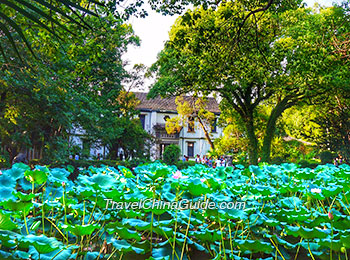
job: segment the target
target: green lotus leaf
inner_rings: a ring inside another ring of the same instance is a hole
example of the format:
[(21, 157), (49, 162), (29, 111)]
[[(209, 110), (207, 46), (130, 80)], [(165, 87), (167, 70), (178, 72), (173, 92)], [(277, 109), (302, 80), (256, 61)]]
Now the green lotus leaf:
[(124, 176), (126, 178), (136, 178), (135, 176), (132, 172), (132, 171), (127, 168), (123, 166), (120, 166), (119, 164), (118, 168)]
[(175, 201), (176, 197), (176, 195), (170, 192), (164, 192), (163, 194), (162, 192), (162, 197), (166, 199), (166, 200), (171, 202), (174, 201)]
[(194, 237), (200, 241), (203, 242), (210, 242), (212, 243), (216, 241), (220, 241), (221, 237), (221, 236), (220, 232), (215, 230), (203, 229), (204, 230), (193, 231), (189, 231), (189, 235), (190, 237)]
[(15, 196), (12, 193), (13, 189), (11, 188), (1, 187), (0, 185), (0, 201), (14, 200), (15, 200)]
[(8, 201), (4, 201), (0, 202), (0, 205), (4, 207), (6, 209), (16, 212), (29, 212), (30, 209), (33, 205), (34, 204), (30, 202), (20, 201), (14, 201), (10, 200)]
[(297, 165), (293, 163), (282, 163), (281, 165), (284, 171), (285, 170), (287, 172), (292, 172), (296, 170), (297, 168), (298, 170), (298, 165)]
[(327, 248), (328, 249), (332, 248), (333, 251), (340, 252), (343, 245), (343, 243), (339, 240), (327, 238), (323, 239), (322, 239), (317, 243), (321, 246), (323, 246)]
[(268, 196), (268, 195), (276, 193), (276, 190), (272, 187), (260, 185), (253, 185), (255, 186), (251, 186), (250, 190), (251, 190), (253, 194), (260, 194), (264, 196)]
[(248, 219), (248, 215), (242, 210), (238, 209), (220, 209), (219, 212), (220, 213), (225, 215), (225, 219), (232, 220), (244, 220)]
[(17, 229), (17, 226), (14, 222), (13, 223), (9, 214), (5, 214), (1, 212), (0, 213), (0, 230), (7, 230), (11, 231)]
[(8, 176), (4, 173), (5, 174), (0, 175), (0, 187), (9, 188), (10, 188), (14, 189), (16, 185), (16, 180), (10, 176)]
[(30, 170), (30, 166), (27, 165), (23, 163), (14, 163), (16, 164), (12, 165), (12, 168), (16, 168), (21, 170), (23, 173), (27, 170)]
[(326, 188), (322, 189), (322, 194), (327, 198), (332, 197), (336, 197), (334, 196), (338, 195), (341, 191), (342, 193), (343, 187), (333, 184), (334, 185), (328, 184), (332, 186), (324, 187)]
[(11, 248), (16, 246), (17, 244), (16, 239), (21, 236), (20, 234), (7, 230), (1, 230), (0, 228), (0, 240), (2, 247), (4, 247)]
[(75, 168), (73, 168), (75, 167), (71, 165), (67, 165), (67, 169), (69, 173), (73, 173)]
[(24, 174), (24, 176), (28, 178), (28, 180), (32, 183), (38, 184), (40, 185), (46, 182), (48, 178), (48, 173), (44, 171), (38, 170), (34, 169), (36, 170), (27, 170)]
[(248, 251), (253, 253), (257, 253), (260, 252), (268, 254), (274, 251), (274, 247), (269, 242), (265, 242), (257, 240), (248, 240), (250, 239), (244, 240), (237, 240), (236, 238), (235, 243), (238, 248), (244, 252)]
[(68, 177), (70, 174), (70, 172), (63, 168), (53, 168), (55, 169), (51, 169), (50, 173), (51, 173), (48, 178), (49, 178), (49, 181), (57, 183), (60, 185), (61, 185), (63, 181), (65, 183), (67, 184), (69, 182)]
[(150, 228), (151, 226), (151, 224), (147, 222), (143, 221), (139, 219), (123, 219), (122, 224), (125, 225), (132, 227), (133, 227), (138, 230), (146, 230)]
[(24, 170), (20, 168), (12, 167), (13, 168), (3, 171), (3, 175), (10, 177), (15, 180), (17, 180), (24, 177), (24, 172), (25, 172)]
[(12, 254), (13, 253), (6, 252), (2, 250), (0, 250), (0, 253), (1, 259), (13, 259)]
[(87, 224), (85, 225), (64, 225), (61, 227), (65, 229), (65, 230), (69, 231), (74, 234), (74, 235), (79, 237), (87, 235), (91, 235), (95, 230), (100, 228), (101, 226), (97, 224)]
[(171, 174), (171, 170), (167, 167), (163, 167), (161, 168), (157, 168), (154, 174), (153, 174), (148, 175), (153, 181), (161, 177), (165, 178), (166, 177), (170, 174)]
[(37, 194), (33, 194), (33, 193), (28, 194), (20, 192), (13, 192), (14, 196), (18, 198), (21, 201), (30, 201), (37, 196)]
[(295, 196), (291, 197), (288, 197), (280, 200), (281, 206), (282, 207), (286, 207), (292, 209), (296, 208), (297, 209), (302, 205), (303, 201), (297, 197), (293, 197)]
[(61, 248), (63, 246), (62, 242), (59, 242), (56, 238), (50, 237), (50, 238), (44, 235), (37, 236), (33, 235), (29, 234), (31, 235), (22, 236), (19, 241), (21, 247), (25, 248), (29, 248), (29, 246), (33, 246), (40, 254), (46, 254)]
[[(170, 260), (172, 255), (173, 250), (171, 246), (168, 243), (168, 241), (166, 241), (166, 244), (164, 243), (159, 246), (162, 246), (158, 248), (154, 248), (152, 251), (152, 257), (147, 259), (150, 260)], [(180, 249), (177, 245), (175, 248), (176, 255), (181, 256), (181, 247)], [(182, 259), (184, 260), (188, 260), (188, 259), (185, 253)], [(177, 259), (176, 257), (173, 259)]]
[(29, 253), (24, 251), (16, 250), (13, 255), (14, 258), (17, 259), (26, 259), (24, 260), (30, 259), (30, 255)]
[(249, 168), (248, 168), (251, 173), (254, 173), (255, 177), (259, 179), (265, 178), (266, 176), (266, 175), (259, 166), (251, 165), (250, 164)]
[(350, 249), (350, 234), (346, 235), (344, 235), (340, 237), (340, 240), (344, 247), (347, 247), (345, 248)]
[(299, 236), (305, 239), (321, 238), (325, 238), (329, 235), (326, 232), (326, 231), (315, 228), (309, 229), (310, 228), (299, 227), (287, 226), (286, 229), (287, 234), (292, 235), (295, 237), (297, 237)]
[(196, 179), (191, 180), (188, 186), (188, 189), (190, 193), (194, 196), (198, 196), (203, 195), (207, 193), (209, 193), (210, 189), (198, 178), (194, 178)]
[(98, 252), (87, 252), (85, 257), (84, 260), (95, 260), (97, 259), (99, 255), (103, 257), (103, 255), (100, 255), (101, 254)]
[(143, 249), (136, 247), (131, 246), (127, 241), (123, 240), (117, 240), (113, 238), (111, 240), (113, 246), (117, 251), (126, 252), (134, 251), (138, 254), (142, 254), (144, 251)]
[(116, 233), (118, 234), (120, 238), (125, 239), (134, 239), (137, 241), (141, 241), (141, 234), (138, 233), (138, 232), (128, 229), (124, 227), (117, 227), (119, 226), (112, 227), (112, 224), (111, 226), (110, 223), (107, 226), (106, 224), (106, 229), (109, 229), (106, 231), (110, 234), (114, 234)]

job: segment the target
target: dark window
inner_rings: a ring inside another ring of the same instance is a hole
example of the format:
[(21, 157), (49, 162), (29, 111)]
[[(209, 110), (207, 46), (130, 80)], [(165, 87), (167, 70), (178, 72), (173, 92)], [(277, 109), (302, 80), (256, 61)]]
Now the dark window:
[(216, 133), (217, 131), (217, 118), (215, 118), (211, 127), (211, 132)]
[(170, 144), (160, 144), (160, 157), (161, 159), (164, 153), (165, 148)]
[(188, 132), (194, 132), (192, 133), (196, 132), (194, 130), (195, 123), (194, 125), (194, 118), (193, 117), (189, 117), (188, 120)]
[(170, 118), (169, 116), (168, 116), (164, 116), (164, 118), (163, 118), (166, 123)]
[(142, 114), (140, 115), (139, 116), (143, 129), (145, 129), (145, 115)]
[(187, 147), (187, 156), (192, 157), (194, 157), (194, 142), (188, 142)]

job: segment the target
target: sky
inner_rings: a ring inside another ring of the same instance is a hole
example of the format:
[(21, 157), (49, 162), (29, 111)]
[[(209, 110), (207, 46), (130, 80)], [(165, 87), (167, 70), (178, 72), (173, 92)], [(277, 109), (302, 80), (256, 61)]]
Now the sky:
[[(163, 48), (164, 44), (168, 38), (168, 33), (171, 27), (174, 23), (178, 15), (174, 16), (164, 16), (149, 9), (148, 7), (149, 15), (145, 18), (137, 18), (133, 17), (130, 22), (133, 27), (135, 34), (139, 36), (141, 40), (141, 47), (129, 47), (128, 51), (123, 58), (129, 60), (131, 68), (135, 64), (143, 64), (147, 66), (150, 66), (156, 61), (157, 55)], [(333, 3), (340, 3), (342, 0), (303, 0), (309, 6), (313, 6), (316, 1), (322, 5), (329, 6)], [(145, 82), (146, 87), (151, 84), (151, 82)]]

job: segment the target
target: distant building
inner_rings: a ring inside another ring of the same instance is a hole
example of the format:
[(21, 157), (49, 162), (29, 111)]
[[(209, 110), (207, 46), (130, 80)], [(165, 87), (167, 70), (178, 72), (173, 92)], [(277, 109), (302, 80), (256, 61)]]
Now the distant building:
[[(195, 122), (193, 126), (186, 124), (178, 134), (167, 134), (165, 127), (166, 119), (177, 116), (177, 106), (175, 102), (176, 97), (166, 98), (158, 97), (154, 99), (147, 99), (147, 93), (135, 92), (136, 97), (140, 100), (140, 104), (136, 108), (141, 111), (139, 116), (143, 127), (147, 132), (153, 135), (156, 139), (156, 143), (152, 150), (153, 159), (161, 158), (166, 146), (170, 144), (176, 144), (180, 146), (182, 158), (185, 155), (191, 158), (195, 157), (198, 154), (202, 156), (210, 150), (210, 146), (205, 137), (203, 129), (200, 127), (198, 122)], [(211, 139), (214, 140), (222, 135), (222, 129), (216, 125), (216, 121), (220, 114), (221, 113), (216, 99), (212, 98), (207, 98), (206, 109), (215, 114), (216, 118), (214, 123), (210, 130)], [(194, 99), (191, 97), (185, 97), (186, 102)]]

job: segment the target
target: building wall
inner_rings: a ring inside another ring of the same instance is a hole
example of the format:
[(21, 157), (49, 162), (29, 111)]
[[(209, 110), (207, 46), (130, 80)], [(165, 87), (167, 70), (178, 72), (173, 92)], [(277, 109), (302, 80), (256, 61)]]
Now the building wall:
[[(189, 132), (188, 130), (187, 123), (183, 128), (179, 134), (177, 139), (165, 138), (159, 139), (151, 149), (151, 153), (152, 159), (157, 159), (161, 158), (161, 154), (160, 149), (161, 144), (169, 144), (174, 143), (178, 144), (181, 150), (181, 158), (185, 155), (189, 155), (188, 146), (189, 143), (193, 143), (193, 154), (195, 157), (198, 153), (201, 157), (206, 154), (207, 154), (210, 149), (210, 146), (208, 142), (205, 138), (204, 132), (197, 121), (196, 123), (195, 121), (194, 132)], [(159, 125), (165, 125), (164, 117), (168, 116), (172, 118), (178, 115), (174, 112), (160, 111), (149, 111), (141, 110), (140, 115), (144, 115), (145, 117), (144, 129), (149, 133), (155, 137), (156, 133), (154, 126), (158, 124)], [(75, 127), (70, 135), (70, 145), (76, 145), (83, 149), (83, 143), (85, 132), (82, 128)], [(96, 157), (98, 153), (107, 156), (108, 152), (107, 148), (106, 148), (96, 143), (91, 145), (90, 150), (90, 154), (91, 158)], [(219, 127), (217, 127), (217, 133), (211, 133), (212, 141), (221, 136), (222, 134), (222, 129)]]
[[(183, 128), (179, 134), (178, 140), (162, 139), (158, 140), (153, 149), (153, 159), (159, 159), (161, 156), (160, 147), (160, 143), (164, 143), (168, 144), (174, 142), (180, 146), (181, 152), (181, 157), (189, 154), (189, 143), (193, 143), (193, 154), (195, 157), (198, 153), (201, 157), (206, 154), (207, 154), (210, 149), (210, 145), (206, 139), (204, 132), (198, 122), (195, 121), (194, 132), (189, 132), (186, 124)], [(172, 118), (178, 115), (174, 112), (152, 111), (145, 111), (141, 110), (141, 115), (145, 115), (145, 130), (154, 136), (156, 132), (154, 126), (158, 124), (163, 126), (165, 123), (164, 117), (168, 116)], [(222, 134), (222, 129), (218, 126), (216, 133), (211, 133), (212, 141), (221, 136)]]

